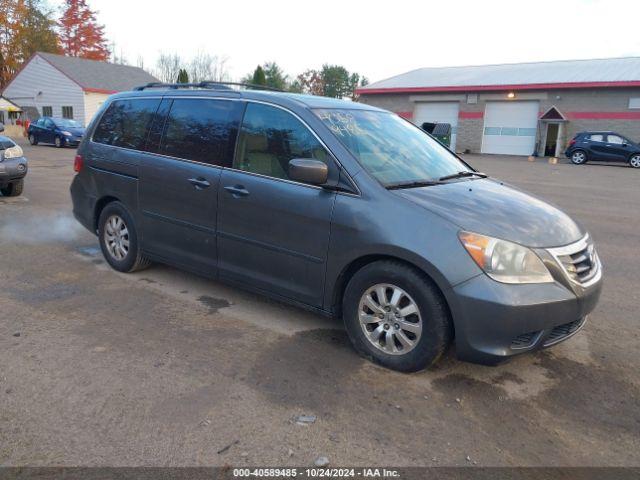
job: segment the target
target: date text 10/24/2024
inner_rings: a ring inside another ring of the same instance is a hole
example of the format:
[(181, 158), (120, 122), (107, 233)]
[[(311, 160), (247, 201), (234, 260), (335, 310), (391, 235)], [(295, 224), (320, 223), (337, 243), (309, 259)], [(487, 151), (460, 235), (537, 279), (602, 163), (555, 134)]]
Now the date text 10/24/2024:
[(400, 478), (400, 474), (397, 470), (382, 468), (282, 468), (240, 468), (233, 470), (233, 476), (239, 478), (246, 477), (269, 478), (357, 478)]

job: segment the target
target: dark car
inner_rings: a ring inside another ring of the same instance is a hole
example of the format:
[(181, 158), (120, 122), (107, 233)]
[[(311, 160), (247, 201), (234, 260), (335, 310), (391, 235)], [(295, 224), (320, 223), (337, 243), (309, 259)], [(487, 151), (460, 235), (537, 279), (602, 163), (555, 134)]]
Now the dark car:
[(74, 146), (79, 146), (86, 129), (73, 120), (47, 117), (41, 117), (35, 122), (30, 124), (28, 130), (28, 137), (31, 145), (36, 145), (39, 143), (46, 143), (53, 144), (57, 147)]
[(634, 168), (640, 168), (640, 145), (617, 133), (606, 131), (592, 131), (590, 132), (580, 132), (570, 141), (565, 154), (573, 163), (578, 165), (583, 164), (590, 160), (623, 162), (627, 163)]
[(342, 317), (355, 348), (364, 356), (390, 368), (405, 371), (419, 370), (435, 362), (453, 340), (460, 359), (491, 363), (522, 352), (549, 347), (577, 333), (596, 304), (601, 290), (601, 266), (591, 236), (565, 213), (535, 197), (478, 172), (415, 125), (390, 112), (359, 103), (297, 94), (173, 85), (151, 87), (111, 96), (96, 116), (78, 150), (71, 189), (74, 217), (97, 236), (106, 261), (119, 272), (133, 272), (156, 260), (259, 292), (328, 316)]
[[(24, 156), (22, 148), (9, 138), (4, 136), (0, 135), (0, 193), (4, 196), (17, 196), (22, 193), (24, 184), (24, 178), (27, 173), (27, 161)], [(4, 125), (0, 123), (0, 132), (4, 132)]]

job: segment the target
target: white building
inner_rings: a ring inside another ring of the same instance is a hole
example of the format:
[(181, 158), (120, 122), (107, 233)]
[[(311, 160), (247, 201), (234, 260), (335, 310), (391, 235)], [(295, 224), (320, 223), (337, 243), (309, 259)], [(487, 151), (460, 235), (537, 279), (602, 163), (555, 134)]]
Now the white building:
[(26, 62), (21, 69), (7, 85), (2, 94), (6, 99), (19, 106), (32, 118), (36, 109), (39, 116), (49, 116), (73, 119), (86, 126), (100, 106), (111, 94), (132, 89), (136, 86), (159, 81), (141, 68), (47, 53), (37, 52)]

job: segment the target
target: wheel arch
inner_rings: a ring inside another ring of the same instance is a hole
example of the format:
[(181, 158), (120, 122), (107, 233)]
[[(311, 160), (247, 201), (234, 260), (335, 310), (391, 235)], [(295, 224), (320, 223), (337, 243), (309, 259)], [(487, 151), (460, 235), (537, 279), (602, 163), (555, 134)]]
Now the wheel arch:
[(455, 324), (451, 308), (448, 297), (445, 293), (446, 287), (436, 280), (433, 275), (428, 272), (415, 263), (401, 257), (387, 254), (367, 254), (353, 260), (344, 267), (336, 279), (331, 298), (331, 309), (332, 313), (335, 317), (340, 318), (342, 314), (342, 300), (347, 286), (349, 282), (358, 271), (367, 265), (379, 261), (393, 261), (401, 263), (416, 270), (430, 283), (434, 286), (441, 296), (446, 307), (450, 322), (453, 335), (452, 339), (455, 335)]
[(98, 222), (101, 214), (105, 207), (109, 204), (113, 202), (120, 201), (117, 197), (111, 195), (107, 195), (100, 198), (96, 203), (94, 208), (93, 221), (92, 219), (94, 233), (98, 231)]

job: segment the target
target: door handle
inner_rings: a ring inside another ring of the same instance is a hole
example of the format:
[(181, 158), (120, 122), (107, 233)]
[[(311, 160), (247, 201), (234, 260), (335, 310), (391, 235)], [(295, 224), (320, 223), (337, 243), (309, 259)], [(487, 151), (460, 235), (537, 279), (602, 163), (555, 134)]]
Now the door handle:
[(202, 178), (191, 178), (187, 180), (193, 185), (196, 190), (201, 190), (210, 186), (210, 184), (206, 179)]
[(224, 189), (231, 194), (235, 198), (243, 197), (249, 195), (249, 191), (244, 188), (245, 187), (241, 185), (237, 185), (235, 186), (225, 186)]

